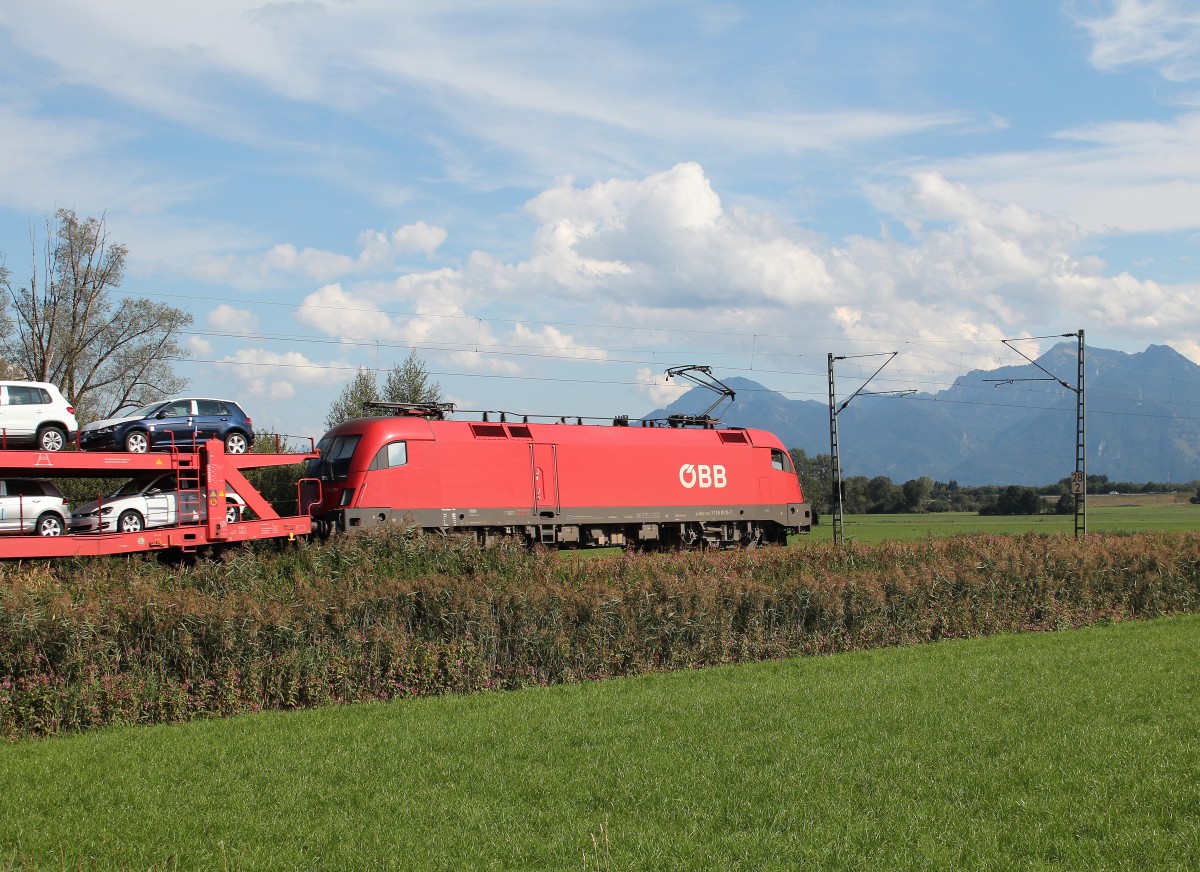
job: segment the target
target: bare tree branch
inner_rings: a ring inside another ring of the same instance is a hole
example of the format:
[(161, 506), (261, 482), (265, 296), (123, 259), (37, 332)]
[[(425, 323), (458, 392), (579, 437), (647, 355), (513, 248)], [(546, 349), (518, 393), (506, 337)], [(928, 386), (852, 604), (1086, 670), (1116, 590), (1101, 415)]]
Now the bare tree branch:
[(127, 248), (110, 240), (104, 216), (80, 220), (71, 209), (59, 209), (47, 223), (40, 268), (38, 246), (31, 232), (32, 270), (28, 286), (14, 289), (5, 270), (3, 281), (6, 303), (12, 303), (14, 330), (6, 331), (0, 351), (27, 379), (55, 382), (74, 403), (81, 423), (107, 415), (123, 405), (144, 402), (179, 391), (185, 383), (172, 369), (171, 361), (187, 356), (179, 341), (181, 331), (192, 323), (192, 315), (161, 303), (127, 298), (115, 300), (112, 294), (124, 277)]

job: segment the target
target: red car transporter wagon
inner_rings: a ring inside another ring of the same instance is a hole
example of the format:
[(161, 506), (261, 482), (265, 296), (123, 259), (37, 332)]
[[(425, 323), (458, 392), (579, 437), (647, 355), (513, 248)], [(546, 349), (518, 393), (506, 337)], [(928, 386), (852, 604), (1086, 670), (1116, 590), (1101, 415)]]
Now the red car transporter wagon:
[(779, 439), (764, 430), (708, 427), (630, 426), (621, 418), (609, 425), (548, 423), (443, 420), (447, 406), (393, 404), (394, 415), (350, 420), (329, 431), (318, 443), (319, 458), (309, 462), (304, 501), (318, 531), (326, 534), (400, 521), (443, 532), (474, 532), (482, 542), (501, 536), (520, 536), (530, 542), (569, 547), (628, 545), (643, 547), (750, 547), (765, 543), (785, 544), (788, 532), (808, 531), (812, 522), (791, 459)]

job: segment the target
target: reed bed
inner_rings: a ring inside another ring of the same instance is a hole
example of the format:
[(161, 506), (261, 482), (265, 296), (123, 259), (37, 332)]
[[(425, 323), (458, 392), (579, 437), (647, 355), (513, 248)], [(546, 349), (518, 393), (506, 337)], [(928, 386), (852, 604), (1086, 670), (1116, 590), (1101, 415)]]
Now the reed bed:
[(1062, 536), (961, 536), (935, 540), (714, 553), (626, 554), (589, 559), (513, 546), (480, 549), (471, 542), (392, 528), (287, 548), (245, 547), (190, 566), (171, 566), (143, 557), (0, 564), (0, 736), (12, 740), (117, 724), (164, 723), (258, 711), (565, 683), (652, 672), (1014, 632), (1056, 630), (1110, 621), (1200, 611), (1200, 534), (1093, 535), (1081, 542)]

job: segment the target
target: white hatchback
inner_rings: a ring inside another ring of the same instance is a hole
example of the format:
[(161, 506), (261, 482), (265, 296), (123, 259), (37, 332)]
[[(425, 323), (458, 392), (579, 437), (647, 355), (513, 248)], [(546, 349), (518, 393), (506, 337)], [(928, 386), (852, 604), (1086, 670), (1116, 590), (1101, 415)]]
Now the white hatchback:
[(73, 407), (63, 396), (56, 386), (47, 382), (5, 381), (0, 383), (0, 447), (26, 447), (32, 444), (36, 449), (44, 451), (59, 451), (68, 446), (78, 429)]
[[(187, 523), (195, 524), (206, 520), (207, 512), (203, 495), (197, 490), (178, 490), (175, 474), (169, 471), (155, 476), (132, 479), (108, 496), (82, 505), (73, 512), (70, 519), (70, 529), (72, 533), (119, 532), (138, 532), (145, 529)], [(240, 522), (245, 506), (244, 499), (229, 490), (226, 495), (225, 524), (234, 524)]]
[(68, 514), (68, 503), (62, 492), (51, 482), (35, 479), (11, 478), (0, 480), (0, 531), (10, 533), (36, 534), (43, 536), (57, 536), (66, 533), (66, 518)]

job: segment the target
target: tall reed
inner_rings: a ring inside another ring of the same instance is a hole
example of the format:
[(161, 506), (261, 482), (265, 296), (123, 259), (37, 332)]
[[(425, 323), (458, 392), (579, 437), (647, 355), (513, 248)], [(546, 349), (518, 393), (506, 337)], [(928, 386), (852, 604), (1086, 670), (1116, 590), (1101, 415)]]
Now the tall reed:
[(248, 546), (190, 567), (173, 567), (142, 557), (0, 564), (0, 735), (13, 740), (116, 723), (159, 723), (255, 711), (536, 685), (997, 633), (1058, 629), (1105, 621), (1200, 610), (1200, 534), (1091, 536), (1081, 543), (1061, 536), (967, 536), (918, 542), (714, 553), (626, 554), (592, 559), (509, 546), (481, 550), (466, 540), (432, 538), (403, 529), (382, 530), (284, 549)]

